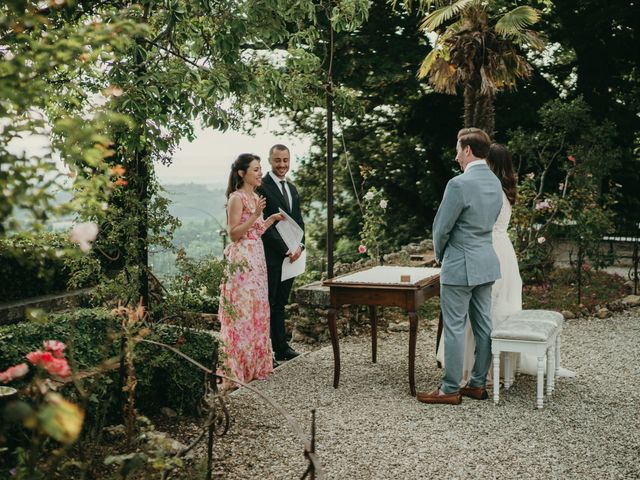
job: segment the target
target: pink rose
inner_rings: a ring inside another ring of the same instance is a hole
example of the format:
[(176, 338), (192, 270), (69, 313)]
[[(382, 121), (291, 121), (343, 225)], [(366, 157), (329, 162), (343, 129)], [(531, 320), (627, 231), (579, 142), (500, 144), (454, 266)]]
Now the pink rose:
[(54, 357), (60, 358), (64, 355), (63, 352), (66, 348), (65, 344), (59, 341), (55, 340), (48, 340), (44, 342), (44, 349), (48, 351), (52, 352)]
[(367, 249), (365, 245), (361, 245), (358, 247), (358, 251), (361, 255), (362, 254), (366, 253)]
[(43, 352), (40, 352), (40, 357), (39, 362), (42, 364), (46, 364), (52, 361), (53, 361), (54, 357), (52, 353), (47, 351)]
[(66, 359), (62, 358), (55, 358), (51, 361), (44, 365), (45, 369), (49, 374), (64, 378), (68, 377), (71, 372), (71, 370)]
[(547, 209), (552, 207), (552, 206), (551, 202), (547, 199), (543, 200), (545, 201), (539, 202), (535, 205), (535, 209), (538, 210), (542, 210)]
[(53, 375), (65, 378), (71, 373), (71, 370), (66, 359), (62, 357), (62, 350), (58, 350), (55, 357), (51, 351), (34, 351), (26, 355), (27, 360), (35, 366), (41, 367), (51, 375)]
[(75, 225), (69, 233), (69, 240), (74, 243), (78, 243), (82, 252), (86, 253), (90, 251), (92, 247), (92, 242), (94, 242), (98, 233), (98, 225), (92, 222), (86, 222)]
[(573, 155), (569, 155), (568, 157), (567, 155), (567, 159), (575, 165), (576, 163), (576, 159)]
[(39, 351), (34, 351), (27, 354), (26, 357), (27, 359), (32, 365), (37, 366), (40, 361), (41, 356), (42, 352), (38, 350)]
[(28, 365), (26, 363), (22, 363), (17, 365), (10, 367), (5, 371), (0, 373), (0, 382), (5, 383), (5, 384), (13, 380), (21, 377), (27, 374), (29, 369)]

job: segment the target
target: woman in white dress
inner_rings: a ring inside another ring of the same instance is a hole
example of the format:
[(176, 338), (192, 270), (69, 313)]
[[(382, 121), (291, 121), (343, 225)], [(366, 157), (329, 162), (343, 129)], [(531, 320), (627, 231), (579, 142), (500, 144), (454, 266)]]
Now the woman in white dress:
[[(492, 288), (492, 304), (491, 317), (494, 326), (499, 324), (505, 317), (522, 310), (522, 283), (515, 251), (507, 231), (516, 197), (517, 178), (513, 168), (511, 155), (503, 145), (497, 144), (492, 144), (487, 159), (487, 164), (500, 180), (503, 188), (503, 205), (493, 229), (493, 246), (500, 263), (501, 278), (495, 282)], [(466, 384), (473, 365), (474, 359), (475, 341), (468, 321), (466, 333), (462, 384)], [(537, 359), (532, 355), (521, 354), (519, 362), (519, 372), (531, 375), (537, 375)], [(441, 341), (437, 354), (437, 359), (444, 365), (444, 342)], [(574, 373), (561, 367), (559, 376), (573, 376)], [(491, 384), (491, 370), (487, 381)]]

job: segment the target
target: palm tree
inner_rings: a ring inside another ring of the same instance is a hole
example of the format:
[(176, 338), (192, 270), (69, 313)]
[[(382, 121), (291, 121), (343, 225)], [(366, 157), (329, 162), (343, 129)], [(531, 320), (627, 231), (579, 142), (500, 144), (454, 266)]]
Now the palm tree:
[[(524, 46), (541, 49), (544, 44), (537, 33), (526, 28), (539, 20), (539, 12), (530, 6), (519, 6), (505, 13), (493, 14), (499, 2), (474, 0), (438, 1), (434, 2), (437, 8), (425, 16), (420, 25), (420, 30), (437, 35), (433, 48), (423, 61), (418, 73), (418, 78), (428, 77), (430, 83), (436, 91), (456, 95), (456, 87), (462, 84), (464, 95), (464, 127), (480, 127), (492, 136), (494, 129), (494, 103), (496, 92), (500, 89), (515, 89), (517, 80), (528, 78), (532, 68), (519, 51)], [(427, 2), (423, 11), (427, 11), (432, 2)]]

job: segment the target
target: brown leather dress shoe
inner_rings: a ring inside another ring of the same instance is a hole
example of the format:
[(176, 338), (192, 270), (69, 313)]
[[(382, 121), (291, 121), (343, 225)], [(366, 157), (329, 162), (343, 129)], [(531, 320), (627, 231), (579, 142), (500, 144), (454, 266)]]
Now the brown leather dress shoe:
[(484, 400), (488, 399), (488, 394), (486, 389), (484, 386), (480, 387), (472, 387), (466, 386), (460, 388), (460, 394), (477, 400)]
[(436, 404), (447, 404), (458, 405), (461, 403), (462, 399), (460, 392), (448, 393), (443, 393), (438, 389), (432, 392), (418, 392), (416, 396), (417, 400), (423, 403)]

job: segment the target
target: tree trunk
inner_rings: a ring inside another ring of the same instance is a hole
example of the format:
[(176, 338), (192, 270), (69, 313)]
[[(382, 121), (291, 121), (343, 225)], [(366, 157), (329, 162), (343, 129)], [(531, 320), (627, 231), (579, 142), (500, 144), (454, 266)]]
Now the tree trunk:
[(476, 89), (469, 83), (464, 86), (464, 109), (463, 124), (465, 128), (475, 127), (475, 116), (474, 111), (476, 103)]
[(138, 182), (137, 191), (138, 211), (136, 212), (137, 220), (137, 248), (139, 296), (142, 300), (144, 306), (149, 310), (149, 286), (148, 263), (148, 230), (149, 226), (148, 213), (149, 194), (148, 196), (149, 175), (148, 158), (144, 151), (140, 152), (136, 152), (136, 174)]
[(483, 130), (492, 138), (495, 128), (495, 122), (494, 95), (484, 95), (480, 93), (479, 81), (471, 81), (464, 87), (464, 127), (467, 128), (475, 127)]

